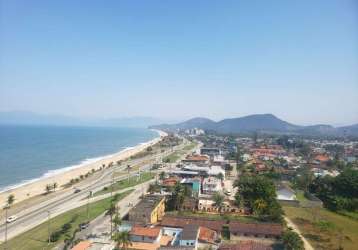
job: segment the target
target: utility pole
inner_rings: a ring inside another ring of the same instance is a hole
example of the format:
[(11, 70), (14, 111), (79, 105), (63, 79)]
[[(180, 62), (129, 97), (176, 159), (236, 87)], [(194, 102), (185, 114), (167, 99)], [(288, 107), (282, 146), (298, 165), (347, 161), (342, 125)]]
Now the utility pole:
[(89, 201), (90, 197), (92, 197), (92, 191), (89, 191), (89, 195), (87, 201), (87, 221), (89, 221), (89, 204), (90, 206)]
[(51, 242), (51, 236), (50, 221), (50, 211), (49, 210), (47, 211), (48, 215), (48, 246)]
[(112, 237), (113, 229), (113, 216), (112, 212), (113, 198), (113, 192), (114, 178), (114, 174), (112, 170), (111, 188), (110, 199), (110, 211), (111, 209), (110, 214), (110, 234)]
[(5, 210), (5, 239), (4, 248), (5, 250), (9, 249), (7, 247), (7, 238), (8, 224), (7, 226), (8, 222), (7, 224), (8, 212), (8, 210), (10, 207), (8, 203), (4, 208)]

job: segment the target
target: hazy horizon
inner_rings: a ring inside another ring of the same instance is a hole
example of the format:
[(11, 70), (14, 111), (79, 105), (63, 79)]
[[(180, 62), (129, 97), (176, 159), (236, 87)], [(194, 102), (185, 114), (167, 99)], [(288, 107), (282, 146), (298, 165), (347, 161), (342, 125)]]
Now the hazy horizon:
[(78, 117), (111, 118), (144, 116), (176, 121), (197, 117), (205, 117), (215, 120), (257, 114), (270, 113), (288, 122), (301, 125), (328, 124), (336, 126), (356, 124), (358, 120), (358, 6), (357, 1), (301, 1), (297, 2), (277, 1), (270, 2), (258, 1), (243, 2), (239, 1), (182, 1), (178, 2), (144, 1), (139, 4), (132, 1), (108, 1), (104, 3), (94, 2), (6, 1), (0, 0), (0, 111), (29, 111), (41, 114), (54, 114)]

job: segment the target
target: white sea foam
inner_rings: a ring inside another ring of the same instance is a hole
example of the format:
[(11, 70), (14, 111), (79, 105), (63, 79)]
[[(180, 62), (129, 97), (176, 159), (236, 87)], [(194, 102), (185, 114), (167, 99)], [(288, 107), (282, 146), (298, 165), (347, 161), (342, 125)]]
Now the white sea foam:
[(74, 169), (80, 168), (87, 165), (101, 160), (104, 159), (112, 157), (120, 153), (122, 153), (143, 145), (148, 145), (150, 144), (152, 140), (157, 139), (155, 138), (154, 138), (149, 141), (140, 143), (135, 146), (131, 146), (122, 148), (120, 151), (113, 154), (108, 154), (108, 155), (91, 158), (86, 159), (77, 164), (57, 169), (51, 170), (48, 171), (41, 176), (39, 177), (27, 180), (24, 180), (19, 183), (10, 185), (4, 187), (0, 187), (0, 193), (12, 190), (19, 187), (27, 185), (31, 183), (57, 175)]

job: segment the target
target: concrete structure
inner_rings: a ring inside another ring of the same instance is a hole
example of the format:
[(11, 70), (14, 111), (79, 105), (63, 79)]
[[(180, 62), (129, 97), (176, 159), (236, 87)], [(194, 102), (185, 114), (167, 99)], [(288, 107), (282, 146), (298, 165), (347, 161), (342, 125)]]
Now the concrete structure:
[(164, 215), (165, 211), (165, 197), (163, 196), (151, 195), (147, 195), (132, 209), (129, 212), (129, 220), (136, 223), (147, 224), (152, 224), (156, 223), (161, 220)]
[(199, 232), (199, 226), (195, 225), (189, 225), (191, 224), (184, 226), (179, 242), (179, 245), (182, 246), (193, 246), (196, 250), (197, 242), (198, 244)]
[(220, 192), (222, 191), (222, 187), (221, 180), (218, 179), (213, 177), (208, 177), (203, 180), (202, 186), (202, 190), (204, 194), (213, 194), (216, 192)]

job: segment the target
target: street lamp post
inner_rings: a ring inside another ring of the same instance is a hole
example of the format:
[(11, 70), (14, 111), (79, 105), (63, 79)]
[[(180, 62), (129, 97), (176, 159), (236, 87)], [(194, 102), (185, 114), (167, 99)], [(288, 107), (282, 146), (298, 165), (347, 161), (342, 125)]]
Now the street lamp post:
[(10, 207), (10, 205), (8, 204), (4, 207), (5, 211), (5, 236), (4, 249), (6, 250), (8, 249), (7, 245), (7, 241), (8, 227), (7, 218), (8, 220), (8, 210)]
[(49, 210), (47, 211), (48, 215), (48, 245), (50, 245), (51, 241), (51, 234), (50, 230), (51, 232), (50, 225), (50, 211)]

